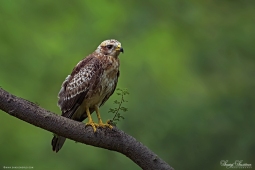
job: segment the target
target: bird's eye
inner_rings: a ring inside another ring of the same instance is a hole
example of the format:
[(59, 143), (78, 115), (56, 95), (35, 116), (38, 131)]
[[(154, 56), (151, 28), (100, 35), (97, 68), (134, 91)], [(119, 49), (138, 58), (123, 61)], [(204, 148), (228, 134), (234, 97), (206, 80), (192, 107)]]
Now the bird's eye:
[(110, 49), (114, 46), (112, 45), (108, 45), (106, 46), (108, 50), (109, 49)]

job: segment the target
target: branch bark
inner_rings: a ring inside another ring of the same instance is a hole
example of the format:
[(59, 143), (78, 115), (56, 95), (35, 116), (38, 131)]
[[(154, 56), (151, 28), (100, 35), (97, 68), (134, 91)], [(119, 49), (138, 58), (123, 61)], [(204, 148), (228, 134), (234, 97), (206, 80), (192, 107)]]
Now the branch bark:
[(134, 162), (143, 169), (150, 170), (154, 170), (158, 169), (163, 170), (173, 170), (173, 168), (171, 167), (164, 161), (140, 142), (133, 137), (120, 130), (115, 127), (112, 130), (108, 128), (98, 128), (95, 134), (90, 126), (84, 126), (84, 123), (78, 122), (55, 114), (42, 108), (35, 104), (31, 102), (21, 98), (15, 96), (0, 88), (0, 109), (12, 116), (16, 117), (24, 121), (41, 128), (54, 133), (81, 143), (110, 150), (119, 152), (130, 158)]

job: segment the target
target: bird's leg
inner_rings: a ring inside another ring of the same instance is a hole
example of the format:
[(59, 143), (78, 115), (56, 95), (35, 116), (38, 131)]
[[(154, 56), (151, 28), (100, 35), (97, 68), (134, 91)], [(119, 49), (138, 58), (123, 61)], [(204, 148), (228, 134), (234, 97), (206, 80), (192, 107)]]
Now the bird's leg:
[(109, 124), (107, 123), (103, 123), (100, 115), (99, 108), (98, 106), (95, 106), (95, 110), (98, 118), (98, 123), (99, 127), (109, 127), (110, 129), (114, 128)]
[(88, 118), (88, 122), (86, 124), (87, 127), (88, 125), (92, 126), (94, 132), (96, 132), (96, 126), (98, 126), (98, 124), (94, 123), (91, 116), (89, 109), (89, 108), (86, 107), (86, 111)]

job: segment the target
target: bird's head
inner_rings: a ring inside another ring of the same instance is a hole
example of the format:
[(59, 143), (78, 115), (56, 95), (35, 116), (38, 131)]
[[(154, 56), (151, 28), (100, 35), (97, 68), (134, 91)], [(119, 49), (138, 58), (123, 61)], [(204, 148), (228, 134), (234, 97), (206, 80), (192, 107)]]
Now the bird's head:
[(121, 45), (121, 43), (114, 39), (109, 39), (111, 40), (106, 40), (101, 43), (98, 47), (96, 51), (96, 52), (101, 53), (103, 53), (105, 55), (109, 55), (117, 58), (121, 51), (123, 53), (124, 51)]

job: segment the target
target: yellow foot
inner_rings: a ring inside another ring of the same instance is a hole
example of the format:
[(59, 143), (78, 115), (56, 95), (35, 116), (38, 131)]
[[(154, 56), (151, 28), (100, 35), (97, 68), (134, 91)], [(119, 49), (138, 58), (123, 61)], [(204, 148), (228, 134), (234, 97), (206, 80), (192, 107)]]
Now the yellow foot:
[(92, 126), (94, 132), (96, 132), (96, 127), (100, 126), (99, 125), (99, 124), (92, 122), (94, 121), (88, 121), (90, 122), (86, 123), (86, 126)]
[(111, 125), (107, 122), (108, 123), (99, 122), (98, 125), (99, 127), (103, 127), (103, 128), (107, 127), (111, 129), (113, 128), (112, 125)]

